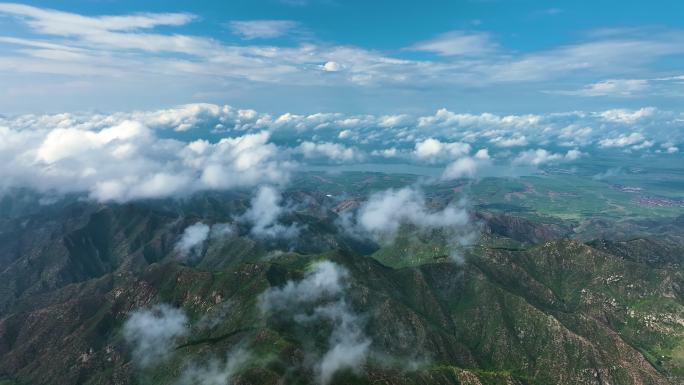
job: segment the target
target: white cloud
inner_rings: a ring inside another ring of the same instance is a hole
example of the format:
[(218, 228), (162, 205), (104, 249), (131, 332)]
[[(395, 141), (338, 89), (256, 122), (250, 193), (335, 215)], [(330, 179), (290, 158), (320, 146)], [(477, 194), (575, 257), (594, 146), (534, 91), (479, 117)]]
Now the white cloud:
[(567, 91), (562, 93), (573, 95), (594, 97), (597, 96), (629, 96), (646, 90), (649, 86), (649, 81), (642, 79), (611, 79), (591, 84), (580, 90), (574, 91)]
[(187, 324), (189, 320), (183, 311), (165, 304), (161, 304), (148, 309), (137, 310), (131, 313), (123, 326), (123, 334), (127, 342), (132, 345), (134, 362), (142, 367), (146, 367), (159, 364), (170, 357), (173, 353), (175, 341), (188, 334)]
[(235, 233), (235, 229), (233, 225), (229, 223), (218, 223), (210, 226), (200, 222), (198, 222), (185, 228), (183, 233), (175, 246), (175, 248), (182, 258), (193, 257), (198, 256), (201, 252), (205, 242), (210, 239), (219, 239), (228, 237)]
[(483, 128), (497, 126), (516, 128), (527, 127), (535, 125), (540, 121), (541, 115), (513, 115), (501, 116), (486, 112), (481, 114), (455, 113), (444, 108), (441, 108), (433, 115), (418, 118), (418, 126), (463, 127), (478, 127)]
[(580, 151), (576, 149), (571, 149), (573, 150), (569, 150), (565, 155), (565, 159), (571, 161), (576, 160), (585, 155), (585, 154)]
[(624, 147), (634, 145), (641, 142), (645, 140), (644, 136), (640, 133), (634, 132), (630, 134), (623, 134), (619, 136), (614, 138), (610, 138), (602, 139), (599, 143), (601, 147)]
[(365, 203), (354, 212), (343, 213), (336, 223), (342, 230), (354, 237), (365, 239), (370, 239), (385, 245), (390, 245), (394, 243), (402, 226), (409, 225), (413, 234), (439, 230), (444, 238), (445, 244), (453, 261), (459, 263), (463, 263), (462, 248), (471, 244), (476, 240), (479, 233), (478, 225), (471, 222), (469, 215), (465, 207), (465, 199), (450, 203), (445, 207), (438, 209), (428, 202), (420, 189), (410, 186), (400, 189), (390, 189), (372, 194)]
[(651, 148), (655, 143), (652, 141), (644, 140), (644, 141), (631, 147), (634, 150), (641, 150)]
[(337, 62), (333, 61), (329, 61), (324, 64), (321, 67), (324, 71), (329, 72), (336, 72), (340, 71), (344, 67)]
[(544, 149), (530, 149), (519, 154), (514, 160), (514, 164), (521, 164), (537, 166), (544, 164), (565, 161), (571, 161), (580, 158), (583, 154), (577, 150), (569, 150), (566, 154), (552, 153)]
[[(637, 33), (585, 34), (588, 38), (578, 43), (524, 52), (499, 47), (492, 36), (481, 32), (453, 31), (413, 45), (410, 49), (434, 52), (442, 57), (410, 59), (398, 54), (385, 54), (377, 50), (332, 43), (303, 42), (297, 45), (259, 45), (250, 40), (231, 44), (206, 36), (185, 34), (177, 28), (193, 21), (206, 22), (188, 13), (150, 13), (109, 16), (91, 16), (17, 4), (2, 3), (0, 13), (14, 18), (20, 26), (10, 30), (0, 40), (8, 48), (0, 61), (0, 70), (7, 74), (2, 80), (8, 91), (1, 102), (39, 109), (37, 99), (24, 97), (20, 102), (15, 93), (39, 95), (50, 89), (71, 100), (67, 104), (86, 108), (110, 108), (115, 93), (120, 104), (130, 106), (140, 100), (129, 95), (138, 95), (140, 99), (163, 99), (167, 102), (197, 98), (224, 98), (237, 88), (241, 95), (257, 96), (276, 95), (310, 86), (336, 87), (340, 89), (372, 88), (381, 98), (394, 101), (405, 91), (409, 102), (416, 101), (415, 89), (430, 90), (428, 96), (443, 95), (445, 86), (464, 86), (487, 90), (483, 96), (498, 95), (502, 84), (512, 87), (522, 83), (538, 90), (540, 80), (560, 79), (567, 84), (577, 83), (578, 75), (612, 79), (589, 86), (589, 92), (621, 92), (625, 83), (628, 92), (639, 84), (619, 80), (626, 75), (646, 71), (655, 63), (669, 56), (682, 54), (681, 32), (676, 30)], [(251, 38), (280, 36), (298, 26), (289, 20), (235, 21), (234, 28), (243, 36)], [(39, 98), (42, 104), (54, 105), (56, 99)], [(651, 83), (677, 76), (662, 76), (650, 79)], [(334, 76), (321, 76), (321, 71), (339, 72)], [(318, 99), (317, 93), (310, 93), (306, 102)], [(108, 95), (106, 103), (93, 95)], [(274, 87), (259, 87), (265, 82)]]
[(246, 21), (231, 21), (229, 24), (231, 31), (245, 39), (267, 39), (280, 37), (290, 32), (298, 27), (298, 23), (290, 20), (248, 20)]
[[(280, 186), (287, 182), (290, 173), (297, 165), (294, 158), (303, 162), (327, 160), (331, 163), (365, 162), (367, 153), (375, 157), (400, 158), (412, 163), (450, 164), (469, 155), (473, 146), (490, 143), (494, 146), (512, 148), (497, 155), (493, 163), (518, 156), (512, 146), (517, 145), (522, 152), (554, 144), (586, 154), (591, 152), (593, 146), (644, 151), (655, 146), (661, 153), (663, 142), (676, 149), (684, 140), (684, 119), (680, 113), (649, 108), (585, 112), (579, 111), (533, 115), (459, 114), (443, 109), (426, 116), (394, 115), (349, 115), (341, 113), (321, 113), (306, 115), (283, 114), (278, 117), (257, 111), (210, 104), (192, 104), (159, 110), (93, 114), (20, 115), (0, 118), (0, 190), (16, 187), (25, 187), (52, 194), (81, 193), (95, 200), (124, 202), (133, 200), (183, 196), (200, 191), (253, 187), (265, 184)], [(182, 139), (208, 136), (213, 139)], [(353, 140), (353, 147), (340, 143)], [(570, 160), (566, 154), (558, 153), (565, 160)]]
[(394, 148), (390, 148), (381, 150), (374, 150), (371, 155), (387, 158), (393, 158), (398, 156), (399, 154), (397, 149), (393, 147)]
[(442, 179), (456, 179), (466, 177), (471, 178), (474, 176), (481, 164), (482, 159), (475, 158), (467, 156), (462, 158), (458, 159), (451, 163), (447, 165), (442, 174)]
[(252, 224), (251, 234), (258, 238), (273, 238), (277, 237), (290, 238), (297, 236), (299, 231), (295, 224), (285, 226), (277, 221), (281, 216), (289, 211), (289, 208), (281, 206), (282, 200), (281, 194), (274, 188), (270, 186), (261, 186), (257, 191), (250, 203), (250, 208), (243, 214), (242, 219)]
[(482, 149), (480, 149), (476, 152), (475, 157), (476, 159), (485, 160), (489, 160), (490, 158), (489, 152), (488, 149), (484, 148)]
[(601, 118), (607, 121), (630, 124), (635, 122), (641, 119), (648, 117), (652, 115), (656, 112), (656, 109), (652, 107), (646, 107), (638, 110), (618, 109), (607, 110), (596, 114)]
[(666, 153), (671, 154), (677, 153), (679, 150), (680, 149), (671, 142), (666, 142), (661, 144), (661, 147)]
[(411, 116), (405, 115), (386, 115), (379, 118), (378, 126), (383, 127), (389, 128), (403, 125), (407, 125), (411, 124), (412, 120)]
[(45, 192), (83, 192), (100, 201), (124, 201), (182, 195), (204, 190), (254, 186), (260, 183), (281, 183), (287, 180), (288, 162), (280, 162), (277, 146), (268, 143), (269, 133), (265, 131), (222, 139), (215, 143), (199, 140), (188, 143), (172, 139), (164, 139), (140, 121), (130, 120), (130, 116), (120, 120), (115, 116), (96, 116), (90, 121), (77, 122), (69, 114), (41, 117), (29, 116), (10, 122), (10, 126), (0, 130), (4, 143), (13, 145), (5, 148), (0, 156), (7, 159), (6, 167), (0, 168), (0, 187), (29, 187)]
[[(361, 317), (354, 313), (345, 297), (345, 293), (350, 275), (347, 269), (333, 262), (327, 261), (314, 262), (310, 270), (303, 279), (297, 282), (289, 281), (281, 288), (270, 288), (259, 296), (259, 305), (263, 314), (280, 313), (294, 313), (292, 317), (297, 323), (308, 324), (315, 322), (325, 321), (332, 324), (332, 330), (328, 340), (328, 348), (313, 366), (319, 384), (327, 385), (332, 379), (335, 373), (343, 369), (349, 369), (358, 372), (367, 356), (371, 341), (363, 332)], [(311, 312), (307, 311), (305, 305), (313, 303), (317, 304)]]
[(500, 136), (491, 139), (490, 142), (495, 145), (501, 147), (509, 147), (524, 146), (528, 144), (528, 142), (525, 136), (511, 137), (504, 137)]
[(411, 50), (433, 52), (445, 56), (478, 56), (490, 53), (496, 50), (497, 46), (491, 40), (488, 34), (484, 33), (480, 33), (459, 31), (452, 31), (438, 36), (431, 40), (420, 42), (409, 48)]
[(206, 241), (209, 236), (210, 230), (210, 226), (199, 222), (196, 223), (187, 227), (184, 231), (180, 239), (176, 245), (176, 249), (183, 255), (187, 255), (193, 253)]
[(329, 338), (329, 348), (324, 354), (315, 368), (319, 384), (329, 384), (333, 378), (334, 374), (343, 369), (349, 369), (360, 374), (361, 368), (367, 357), (371, 341), (363, 332), (360, 319), (350, 308), (346, 301), (338, 301), (315, 309), (315, 316), (330, 320), (335, 325)]
[(324, 157), (337, 162), (349, 162), (362, 159), (364, 157), (356, 149), (347, 147), (343, 145), (336, 143), (325, 142), (321, 143), (317, 143), (305, 141), (298, 147), (298, 151), (302, 153), (305, 158), (315, 158)]
[(419, 159), (433, 162), (442, 160), (446, 160), (456, 158), (460, 156), (468, 154), (470, 151), (471, 147), (468, 143), (456, 142), (442, 142), (433, 138), (429, 138), (415, 144), (414, 155)]
[(422, 230), (439, 228), (462, 227), (468, 224), (469, 220), (466, 210), (453, 204), (447, 206), (441, 210), (431, 210), (428, 205), (422, 192), (412, 187), (408, 187), (396, 190), (391, 189), (371, 195), (368, 200), (360, 208), (357, 215), (357, 224), (364, 231), (372, 236), (376, 241), (393, 243), (402, 224), (411, 224)]
[(144, 13), (121, 16), (107, 16), (87, 17), (71, 13), (39, 8), (15, 3), (0, 3), (0, 12), (27, 18), (26, 22), (37, 31), (45, 34), (78, 35), (109, 31), (133, 31), (141, 29), (148, 29), (160, 26), (178, 26), (186, 24), (193, 20), (195, 16), (185, 13)]
[(263, 313), (286, 309), (295, 306), (299, 303), (313, 302), (323, 298), (329, 298), (334, 297), (342, 293), (346, 286), (345, 282), (348, 278), (349, 274), (347, 270), (332, 262), (328, 261), (323, 261), (314, 263), (311, 270), (300, 282), (288, 281), (283, 287), (277, 288), (271, 288), (260, 295), (259, 300), (259, 307)]

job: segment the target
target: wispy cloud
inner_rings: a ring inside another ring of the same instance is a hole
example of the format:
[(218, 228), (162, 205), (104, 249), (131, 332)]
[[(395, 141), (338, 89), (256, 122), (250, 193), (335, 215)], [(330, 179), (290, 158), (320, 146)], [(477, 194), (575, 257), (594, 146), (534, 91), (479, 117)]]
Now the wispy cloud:
[[(165, 91), (164, 97), (188, 100), (188, 88), (197, 94), (222, 93), (237, 89), (244, 93), (258, 92), (260, 84), (267, 83), (284, 90), (305, 87), (332, 87), (336, 89), (372, 90), (380, 95), (393, 96), (402, 95), (391, 90), (401, 89), (439, 94), (446, 86), (454, 90), (475, 88), (496, 94), (501, 87), (524, 84), (535, 89), (539, 82), (561, 80), (570, 85), (587, 76), (608, 79), (585, 87), (579, 83), (574, 93), (588, 95), (636, 93), (644, 84), (637, 79), (656, 79), (670, 76), (653, 74), (652, 65), (668, 56), (684, 54), (680, 30), (638, 31), (617, 31), (583, 35), (584, 41), (539, 50), (517, 51), (502, 46), (491, 33), (475, 31), (451, 31), (408, 46), (408, 50), (436, 53), (433, 58), (409, 59), (403, 49), (400, 54), (333, 42), (321, 43), (314, 40), (296, 45), (255, 45), (254, 40), (280, 37), (302, 29), (296, 22), (289, 20), (254, 20), (234, 21), (228, 26), (245, 40), (241, 43), (229, 44), (208, 36), (184, 34), (186, 24), (201, 21), (197, 16), (186, 13), (154, 13), (90, 16), (12, 3), (0, 3), (0, 13), (14, 18), (23, 28), (1, 37), (0, 67), (8, 89), (54, 87), (74, 81), (89, 82), (94, 86), (68, 89), (90, 104), (98, 98), (86, 97), (97, 92), (111, 94), (124, 84), (137, 94), (149, 96), (160, 89), (154, 85), (171, 84), (184, 91), (174, 96)], [(49, 81), (37, 82), (36, 75), (49, 75)], [(19, 103), (15, 98), (5, 102)], [(642, 72), (649, 76), (633, 76)]]
[(295, 29), (300, 25), (297, 22), (289, 20), (247, 20), (245, 21), (231, 21), (228, 25), (232, 32), (247, 40), (256, 39), (265, 39), (276, 38), (287, 34)]
[(611, 79), (599, 81), (585, 86), (577, 90), (571, 90), (547, 91), (551, 93), (576, 96), (593, 97), (605, 96), (618, 97), (627, 97), (639, 95), (643, 96), (648, 95), (668, 94), (668, 88), (675, 87), (684, 80), (684, 76), (679, 75), (662, 77), (641, 79)]
[(631, 96), (647, 89), (648, 87), (648, 81), (640, 79), (612, 79), (591, 84), (577, 91), (568, 91), (563, 93), (570, 95), (587, 96)]
[(489, 34), (480, 32), (454, 31), (442, 34), (430, 40), (419, 42), (408, 48), (409, 50), (433, 52), (445, 56), (479, 56), (493, 52), (497, 49), (497, 46), (492, 40)]
[(143, 368), (159, 364), (168, 359), (173, 354), (174, 344), (179, 339), (187, 335), (188, 331), (188, 319), (184, 311), (165, 304), (160, 304), (148, 309), (139, 309), (131, 313), (123, 326), (123, 334), (126, 340), (132, 347), (132, 351), (135, 363)]

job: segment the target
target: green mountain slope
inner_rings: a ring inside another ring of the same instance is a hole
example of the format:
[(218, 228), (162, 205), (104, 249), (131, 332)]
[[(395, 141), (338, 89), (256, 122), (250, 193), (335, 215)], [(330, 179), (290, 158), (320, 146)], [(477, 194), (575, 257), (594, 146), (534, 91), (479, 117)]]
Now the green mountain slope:
[[(98, 205), (74, 201), (50, 210), (4, 215), (0, 228), (0, 384), (321, 384), (320, 363), (331, 350), (337, 332), (353, 339), (347, 349), (362, 349), (363, 359), (334, 372), (330, 384), (684, 384), (684, 248), (681, 218), (585, 223), (535, 220), (496, 212), (478, 212), (472, 219), (479, 224), (480, 240), (459, 250), (462, 263), (449, 256), (445, 235), (439, 231), (420, 233), (403, 226), (395, 243), (382, 246), (347, 235), (336, 226), (338, 202), (327, 202), (327, 195), (298, 193), (297, 200), (305, 203), (281, 220), (303, 224), (297, 240), (253, 239), (241, 223), (233, 223), (235, 233), (206, 241), (193, 258), (181, 258), (175, 246), (185, 228), (199, 221), (210, 224), (227, 223), (245, 209), (247, 196), (238, 193), (197, 196), (184, 202), (158, 201), (124, 205)], [(188, 317), (163, 357), (144, 366), (124, 328), (132, 315), (160, 304), (179, 309)], [(308, 279), (321, 261), (330, 261), (341, 276), (341, 285), (333, 294), (295, 288)], [(264, 310), (265, 293), (294, 293), (276, 310)], [(594, 232), (608, 238), (582, 242)], [(197, 373), (214, 378), (215, 382), (199, 382)]]

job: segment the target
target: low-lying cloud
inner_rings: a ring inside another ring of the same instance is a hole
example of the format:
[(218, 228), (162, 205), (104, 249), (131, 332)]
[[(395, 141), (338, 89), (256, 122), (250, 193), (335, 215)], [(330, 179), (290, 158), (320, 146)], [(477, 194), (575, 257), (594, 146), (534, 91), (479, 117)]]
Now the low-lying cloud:
[[(333, 327), (328, 339), (328, 348), (316, 361), (312, 366), (319, 384), (328, 385), (335, 374), (341, 370), (351, 370), (358, 373), (367, 357), (371, 341), (363, 332), (363, 319), (351, 309), (345, 294), (350, 276), (348, 270), (334, 262), (322, 261), (313, 264), (309, 273), (299, 282), (289, 281), (281, 288), (270, 288), (259, 296), (259, 306), (263, 314), (287, 314), (300, 324), (310, 327), (313, 322), (327, 322)], [(305, 305), (317, 304), (308, 312)]]
[(421, 189), (415, 186), (411, 186), (398, 189), (389, 189), (373, 194), (359, 208), (356, 212), (341, 216), (338, 225), (350, 235), (363, 238), (368, 237), (377, 242), (384, 245), (390, 245), (395, 242), (403, 226), (412, 226), (412, 234), (423, 233), (433, 230), (440, 230), (445, 237), (450, 249), (450, 256), (457, 262), (462, 262), (462, 257), (459, 249), (463, 246), (470, 245), (477, 237), (479, 230), (478, 226), (472, 222), (464, 200), (452, 202), (441, 208), (434, 207), (429, 203)]
[(356, 217), (358, 226), (369, 233), (376, 241), (385, 242), (393, 242), (402, 224), (409, 224), (424, 230), (440, 228), (461, 227), (467, 225), (469, 221), (468, 213), (464, 208), (454, 204), (450, 204), (439, 210), (430, 209), (422, 191), (414, 187), (407, 187), (400, 189), (390, 189), (371, 195), (368, 200), (360, 208)]
[(174, 248), (182, 258), (197, 257), (201, 253), (206, 241), (210, 239), (218, 239), (230, 236), (236, 233), (234, 226), (229, 223), (218, 223), (210, 226), (201, 222), (198, 222), (185, 228), (183, 233)]
[(224, 359), (211, 358), (201, 363), (193, 363), (187, 366), (176, 383), (176, 385), (220, 385), (231, 384), (234, 377), (249, 361), (252, 356), (248, 350), (242, 347), (238, 347), (228, 353)]
[(280, 217), (290, 211), (289, 207), (282, 205), (282, 196), (278, 190), (271, 186), (260, 186), (255, 195), (250, 202), (250, 208), (242, 215), (241, 219), (252, 225), (250, 232), (255, 238), (291, 238), (299, 234), (299, 229), (296, 224), (286, 225), (279, 222)]
[(132, 348), (134, 362), (143, 368), (159, 364), (168, 359), (172, 354), (177, 340), (187, 335), (188, 331), (188, 319), (183, 311), (166, 304), (160, 304), (148, 309), (142, 309), (132, 312), (123, 325), (123, 336)]
[(210, 232), (210, 227), (207, 225), (200, 222), (187, 227), (184, 231), (180, 239), (176, 245), (176, 249), (183, 255), (188, 255), (192, 253), (196, 253), (198, 246), (201, 247), (208, 237)]

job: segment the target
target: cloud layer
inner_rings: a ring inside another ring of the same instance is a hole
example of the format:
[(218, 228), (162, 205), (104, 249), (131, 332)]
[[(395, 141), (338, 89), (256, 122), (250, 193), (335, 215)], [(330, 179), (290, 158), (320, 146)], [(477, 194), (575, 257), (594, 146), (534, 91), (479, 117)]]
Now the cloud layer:
[(308, 115), (284, 114), (278, 115), (209, 104), (193, 104), (160, 110), (97, 114), (22, 115), (0, 119), (0, 188), (26, 187), (47, 193), (84, 193), (94, 200), (123, 202), (132, 200), (187, 195), (198, 191), (249, 188), (262, 185), (282, 186), (287, 182), (291, 171), (309, 163), (325, 163), (400, 162), (445, 167), (444, 179), (475, 177), (487, 164), (542, 165), (552, 163), (571, 162), (607, 151), (676, 154), (684, 141), (684, 114), (647, 107), (638, 109), (615, 109), (593, 112), (575, 112), (529, 115), (464, 114), (442, 109), (431, 115), (349, 115), (338, 113), (320, 113)]

